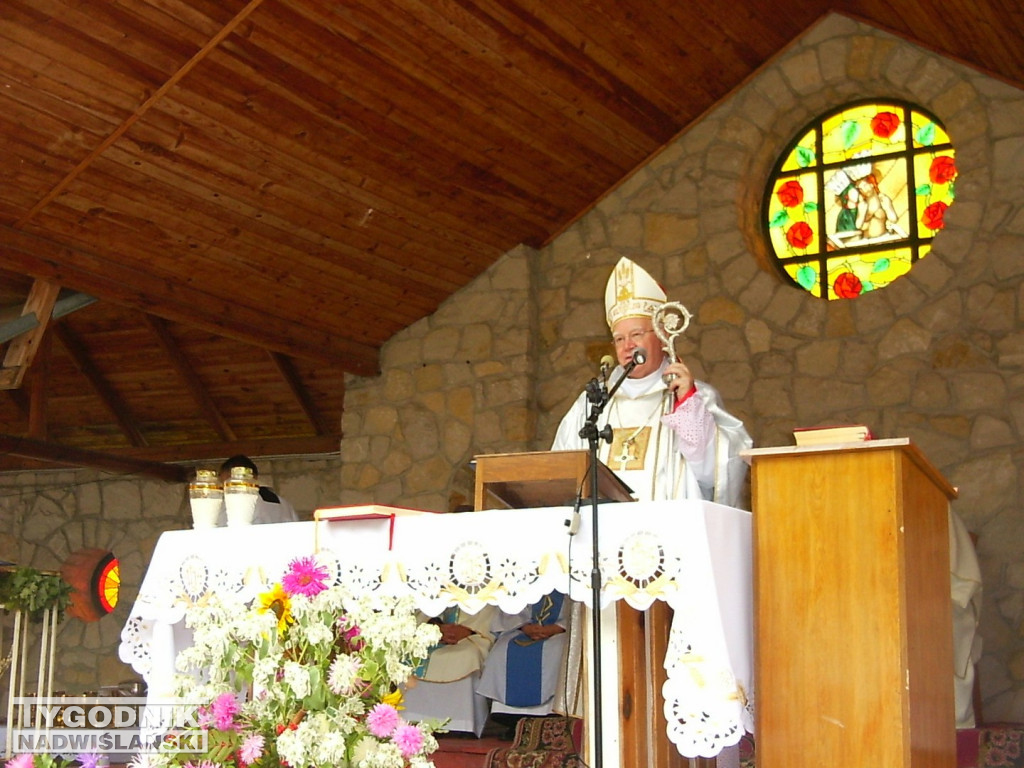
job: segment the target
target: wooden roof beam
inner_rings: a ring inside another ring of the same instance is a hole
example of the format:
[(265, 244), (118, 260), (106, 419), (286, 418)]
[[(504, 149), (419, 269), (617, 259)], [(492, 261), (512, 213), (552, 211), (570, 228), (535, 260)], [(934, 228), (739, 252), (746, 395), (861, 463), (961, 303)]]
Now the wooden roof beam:
[(122, 430), (133, 446), (145, 446), (149, 444), (135, 420), (112, 387), (95, 365), (78, 338), (65, 324), (57, 323), (54, 327), (54, 331), (82, 374), (86, 377), (107, 408), (114, 416)]
[(268, 351), (271, 360), (294, 396), (307, 419), (312, 426), (317, 436), (335, 434), (336, 430), (331, 429), (303, 384), (290, 359), (283, 355), (272, 351)]
[(107, 301), (196, 327), (252, 346), (281, 352), (290, 356), (341, 365), (347, 371), (363, 376), (379, 375), (379, 350), (373, 346), (312, 328), (297, 328), (285, 322), (268, 322), (268, 311), (235, 303), (230, 305), (201, 289), (181, 283), (175, 284), (149, 270), (117, 264), (94, 254), (0, 224), (0, 268), (62, 283)]
[(60, 445), (55, 443), (8, 435), (0, 435), (0, 453), (67, 466), (92, 468), (116, 474), (126, 474), (143, 475), (175, 483), (185, 482), (191, 474), (191, 469), (186, 467), (118, 456)]
[(47, 280), (37, 279), (33, 284), (22, 311), (22, 317), (34, 315), (37, 322), (33, 327), (13, 339), (8, 347), (0, 374), (0, 389), (16, 389), (20, 387), (26, 372), (31, 365), (39, 345), (47, 329), (60, 288), (59, 284)]
[(171, 334), (165, 321), (157, 317), (143, 313), (143, 317), (192, 395), (205, 417), (223, 441), (230, 442), (236, 441), (237, 437), (233, 430), (221, 413), (201, 380)]

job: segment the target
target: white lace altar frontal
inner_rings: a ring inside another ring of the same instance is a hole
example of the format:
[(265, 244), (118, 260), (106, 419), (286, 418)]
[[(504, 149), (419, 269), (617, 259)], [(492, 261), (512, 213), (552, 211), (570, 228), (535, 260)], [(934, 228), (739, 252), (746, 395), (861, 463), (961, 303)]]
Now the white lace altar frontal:
[[(589, 508), (584, 507), (580, 531), (571, 537), (565, 524), (570, 508), (502, 510), (395, 517), (393, 530), (388, 520), (294, 523), (166, 532), (160, 538), (121, 637), (120, 658), (146, 678), (151, 698), (160, 696), (169, 686), (177, 653), (192, 642), (183, 624), (185, 608), (212, 595), (248, 600), (279, 579), (293, 558), (314, 553), (314, 525), (318, 525), (319, 558), (335, 571), (338, 581), (368, 591), (414, 595), (420, 609), (431, 616), (456, 603), (473, 613), (488, 603), (514, 614), (554, 589), (591, 606), (592, 530)], [(753, 730), (753, 678), (751, 513), (709, 502), (677, 501), (601, 505), (598, 518), (602, 608), (619, 599), (642, 611), (658, 600), (666, 601), (675, 611), (664, 665), (668, 676), (662, 692), (669, 737), (682, 755), (711, 757)]]

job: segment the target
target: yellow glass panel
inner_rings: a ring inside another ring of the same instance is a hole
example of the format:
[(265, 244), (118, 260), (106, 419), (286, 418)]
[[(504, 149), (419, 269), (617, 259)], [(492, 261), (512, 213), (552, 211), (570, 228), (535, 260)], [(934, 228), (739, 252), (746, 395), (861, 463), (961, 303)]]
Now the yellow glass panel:
[(823, 121), (822, 151), (824, 163), (841, 163), (866, 155), (899, 151), (904, 149), (906, 141), (906, 127), (902, 119), (903, 109), (897, 105), (879, 104), (868, 104), (848, 108)]
[(800, 255), (817, 249), (818, 211), (817, 172), (809, 171), (802, 174), (777, 180), (768, 204), (769, 231), (776, 254)]
[(847, 258), (830, 260), (828, 271), (828, 300), (854, 298), (864, 293), (884, 287), (911, 269), (911, 251), (908, 247), (875, 253), (854, 255)]
[(816, 152), (817, 148), (816, 131), (812, 130), (807, 133), (798, 143), (783, 163), (780, 169), (783, 172), (791, 171), (806, 167), (813, 167), (816, 163)]
[(819, 276), (818, 271), (814, 263), (808, 264), (790, 263), (783, 264), (784, 270), (795, 282), (803, 287), (808, 293), (817, 298), (821, 296)]

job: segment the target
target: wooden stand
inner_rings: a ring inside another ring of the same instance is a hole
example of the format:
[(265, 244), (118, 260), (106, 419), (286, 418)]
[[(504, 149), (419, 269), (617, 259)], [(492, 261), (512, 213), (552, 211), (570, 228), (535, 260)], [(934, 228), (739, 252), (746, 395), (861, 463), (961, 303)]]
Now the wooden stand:
[(896, 768), (955, 768), (956, 758), (947, 505), (957, 493), (907, 439), (827, 446), (751, 450), (754, 527), (756, 663), (756, 748), (758, 768), (816, 768), (839, 765)]
[[(534, 508), (550, 506), (571, 506), (582, 487), (582, 498), (590, 502), (590, 482), (586, 481), (590, 459), (588, 450), (573, 451), (553, 451), (482, 455), (476, 456), (475, 509), (498, 508)], [(633, 501), (630, 489), (604, 464), (598, 462), (599, 500)]]

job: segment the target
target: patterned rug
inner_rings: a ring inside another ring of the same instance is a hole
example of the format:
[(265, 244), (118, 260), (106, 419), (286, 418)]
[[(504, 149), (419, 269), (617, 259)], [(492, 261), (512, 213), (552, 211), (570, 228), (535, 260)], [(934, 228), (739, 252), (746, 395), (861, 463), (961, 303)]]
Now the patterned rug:
[(582, 720), (558, 716), (542, 717), (523, 717), (517, 723), (515, 736), (510, 746), (497, 748), (489, 752), (484, 763), (485, 768), (585, 768), (578, 752), (582, 731)]
[(1019, 727), (982, 728), (979, 733), (978, 758), (977, 764), (978, 768), (1024, 768), (1024, 750), (1022, 746), (1024, 742), (1024, 731)]

